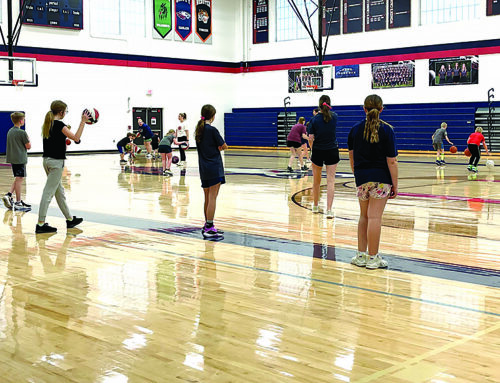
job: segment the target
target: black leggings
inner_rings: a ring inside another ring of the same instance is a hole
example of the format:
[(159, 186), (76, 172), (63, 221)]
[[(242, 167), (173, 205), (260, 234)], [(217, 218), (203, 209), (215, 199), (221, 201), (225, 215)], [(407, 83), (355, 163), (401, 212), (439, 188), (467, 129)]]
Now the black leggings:
[[(181, 161), (185, 161), (186, 159), (185, 149), (180, 146), (179, 147), (180, 155), (180, 159)], [(177, 137), (177, 141), (181, 142), (186, 141), (187, 141), (187, 137), (185, 136), (181, 136), (183, 137)]]
[(472, 144), (468, 144), (468, 148), (471, 154), (470, 160), (469, 161), (469, 165), (476, 167), (480, 159), (480, 150), (478, 145)]

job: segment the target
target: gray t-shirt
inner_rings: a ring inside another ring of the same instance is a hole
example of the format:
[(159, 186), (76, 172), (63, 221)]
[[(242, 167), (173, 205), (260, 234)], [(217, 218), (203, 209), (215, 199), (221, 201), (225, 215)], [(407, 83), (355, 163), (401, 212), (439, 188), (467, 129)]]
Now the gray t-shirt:
[(13, 126), (9, 131), (7, 135), (6, 152), (6, 162), (13, 164), (26, 164), (28, 159), (27, 154), (27, 150), (25, 145), (30, 141), (26, 132), (18, 127)]
[(163, 137), (159, 144), (159, 145), (172, 146), (172, 143), (174, 139), (174, 135), (172, 134), (171, 134)]
[(436, 130), (433, 136), (433, 143), (438, 143), (442, 144), (445, 137), (447, 137), (447, 134), (446, 129), (440, 128)]

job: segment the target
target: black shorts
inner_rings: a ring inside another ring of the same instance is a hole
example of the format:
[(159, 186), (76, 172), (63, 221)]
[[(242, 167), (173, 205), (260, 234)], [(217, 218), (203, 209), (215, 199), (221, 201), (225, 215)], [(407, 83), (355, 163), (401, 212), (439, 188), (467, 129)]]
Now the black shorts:
[(299, 142), (291, 141), (287, 140), (287, 147), (299, 148), (303, 145)]
[(213, 179), (207, 180), (201, 180), (202, 186), (202, 188), (208, 188), (215, 185), (219, 184), (225, 184), (225, 177), (218, 177)]
[(14, 177), (26, 177), (26, 175), (25, 164), (11, 164)]
[(156, 139), (156, 141), (152, 141), (152, 149), (155, 150), (159, 148), (159, 143)]
[(314, 149), (314, 145), (311, 156), (311, 162), (316, 165), (321, 167), (324, 165), (335, 165), (340, 161), (339, 152), (338, 148), (331, 149), (327, 150), (322, 150)]
[(172, 153), (172, 149), (171, 146), (165, 145), (160, 145), (158, 148), (159, 153), (164, 153), (169, 154), (167, 153)]

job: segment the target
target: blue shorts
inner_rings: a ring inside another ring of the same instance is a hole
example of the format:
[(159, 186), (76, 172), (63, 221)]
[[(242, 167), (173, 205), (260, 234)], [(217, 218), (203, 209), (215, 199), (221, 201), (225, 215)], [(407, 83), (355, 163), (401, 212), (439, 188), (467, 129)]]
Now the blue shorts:
[(218, 177), (213, 179), (207, 180), (201, 180), (202, 186), (202, 188), (208, 188), (215, 185), (219, 184), (225, 184), (225, 177)]
[(120, 154), (126, 153), (125, 152), (124, 147), (119, 145), (117, 145), (118, 150)]

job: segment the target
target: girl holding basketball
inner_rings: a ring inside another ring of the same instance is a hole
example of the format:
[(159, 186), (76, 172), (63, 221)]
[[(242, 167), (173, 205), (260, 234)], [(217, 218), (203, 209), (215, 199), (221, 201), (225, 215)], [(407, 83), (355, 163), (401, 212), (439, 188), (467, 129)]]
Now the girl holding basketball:
[(313, 174), (313, 200), (312, 213), (319, 213), (319, 206), (318, 208), (323, 165), (326, 165), (327, 179), (327, 208), (326, 217), (329, 219), (333, 218), (333, 214), (332, 207), (334, 196), (335, 178), (337, 165), (340, 160), (339, 155), (338, 144), (336, 136), (337, 118), (337, 114), (331, 111), (331, 104), (330, 97), (326, 95), (322, 95), (319, 100), (319, 113), (310, 120), (309, 133), (309, 140), (312, 151), (311, 159)]
[(162, 139), (159, 144), (158, 150), (160, 154), (162, 159), (162, 163), (163, 175), (171, 176), (174, 174), (170, 170), (171, 165), (172, 161), (172, 143), (178, 144), (177, 140), (175, 137), (175, 132), (172, 128)]
[(354, 265), (371, 269), (383, 268), (387, 267), (387, 262), (381, 258), (378, 253), (380, 241), (381, 225), (381, 219), (387, 200), (397, 197), (398, 183), (397, 149), (393, 127), (381, 120), (379, 116), (383, 109), (382, 99), (377, 95), (369, 95), (364, 102), (364, 110), (367, 118), (355, 125), (351, 130), (348, 136), (348, 144), (350, 164), (355, 177), (360, 208), (360, 217), (358, 223), (358, 248), (357, 255), (350, 261)]
[(189, 132), (186, 128), (186, 124), (185, 121), (187, 117), (186, 113), (179, 113), (178, 118), (179, 122), (179, 126), (175, 132), (175, 137), (179, 143), (180, 161), (178, 164), (180, 166), (186, 166), (186, 156), (185, 152), (189, 147)]
[(477, 127), (474, 132), (468, 138), (467, 142), (468, 148), (471, 154), (468, 167), (467, 169), (472, 172), (477, 173), (478, 172), (477, 165), (480, 159), (480, 154), (481, 150), (480, 147), (482, 143), (487, 155), (489, 155), (488, 149), (486, 144), (485, 139), (482, 133), (483, 129), (481, 127)]
[(288, 172), (293, 172), (292, 164), (294, 160), (298, 155), (299, 158), (300, 166), (300, 170), (307, 171), (307, 166), (303, 162), (303, 151), (300, 149), (302, 145), (301, 139), (307, 139), (305, 121), (305, 117), (300, 117), (297, 124), (292, 127), (287, 137), (287, 145), (290, 149), (290, 157), (287, 169)]
[(52, 233), (57, 231), (56, 227), (51, 227), (45, 222), (48, 208), (52, 199), (55, 195), (57, 203), (66, 220), (67, 228), (72, 228), (81, 223), (84, 219), (72, 216), (66, 203), (64, 191), (61, 181), (66, 155), (66, 139), (73, 140), (76, 144), (80, 144), (80, 139), (86, 123), (90, 118), (90, 113), (86, 110), (83, 112), (78, 130), (74, 133), (69, 129), (69, 125), (65, 124), (62, 120), (67, 115), (67, 106), (63, 101), (56, 100), (51, 103), (50, 111), (46, 114), (44, 123), (42, 127), (43, 145), (43, 166), (47, 176), (47, 180), (45, 185), (40, 203), (38, 221), (35, 231), (37, 233)]
[(216, 208), (216, 202), (221, 184), (225, 184), (224, 170), (221, 152), (227, 149), (227, 145), (216, 128), (211, 125), (214, 120), (216, 112), (215, 108), (211, 105), (207, 104), (202, 107), (201, 113), (201, 117), (196, 127), (195, 136), (197, 146), (200, 178), (205, 197), (204, 208), (205, 224), (201, 231), (204, 238), (222, 238), (223, 231), (216, 229), (213, 222)]

